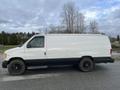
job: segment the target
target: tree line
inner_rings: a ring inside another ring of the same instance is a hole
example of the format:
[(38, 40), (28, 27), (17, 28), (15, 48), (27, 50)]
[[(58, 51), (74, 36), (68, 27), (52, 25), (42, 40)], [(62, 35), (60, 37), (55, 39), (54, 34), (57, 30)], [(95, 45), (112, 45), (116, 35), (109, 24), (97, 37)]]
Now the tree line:
[(21, 32), (17, 33), (19, 32), (15, 33), (8, 33), (3, 31), (1, 32), (0, 33), (0, 45), (18, 45), (23, 43), (36, 33), (32, 32), (34, 33), (29, 33), (29, 32), (27, 33), (23, 32), (25, 33)]

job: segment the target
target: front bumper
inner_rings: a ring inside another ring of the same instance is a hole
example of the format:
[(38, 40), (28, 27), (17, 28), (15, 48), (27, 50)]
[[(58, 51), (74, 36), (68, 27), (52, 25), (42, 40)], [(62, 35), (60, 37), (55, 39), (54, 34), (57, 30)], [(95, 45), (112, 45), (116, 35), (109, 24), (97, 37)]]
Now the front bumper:
[(2, 68), (7, 68), (8, 62), (9, 61), (3, 61), (2, 64)]

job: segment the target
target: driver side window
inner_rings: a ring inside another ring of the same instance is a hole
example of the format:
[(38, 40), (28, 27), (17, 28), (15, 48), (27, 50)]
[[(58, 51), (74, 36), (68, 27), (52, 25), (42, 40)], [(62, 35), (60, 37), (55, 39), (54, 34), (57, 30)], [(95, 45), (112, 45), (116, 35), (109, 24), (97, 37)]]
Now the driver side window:
[(44, 46), (44, 36), (37, 36), (35, 37), (28, 43), (27, 48), (43, 48)]

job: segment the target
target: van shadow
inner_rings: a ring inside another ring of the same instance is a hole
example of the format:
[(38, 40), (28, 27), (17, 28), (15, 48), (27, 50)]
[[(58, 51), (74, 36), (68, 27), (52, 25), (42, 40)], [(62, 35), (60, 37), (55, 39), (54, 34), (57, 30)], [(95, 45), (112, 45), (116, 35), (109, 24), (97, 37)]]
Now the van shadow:
[(65, 73), (69, 72), (73, 72), (78, 70), (72, 66), (50, 66), (48, 67), (44, 67), (46, 68), (42, 67), (43, 68), (40, 67), (35, 68), (33, 69), (31, 68), (25, 71), (27, 72), (23, 75), (28, 75), (41, 74), (46, 74), (50, 73), (48, 74), (53, 73), (63, 73), (67, 72)]
[[(71, 66), (50, 66), (52, 67), (43, 68), (39, 67), (41, 68), (35, 68), (33, 69), (31, 68), (27, 70), (26, 71), (24, 75), (28, 75), (41, 74), (46, 74), (59, 73), (82, 73), (78, 68)], [(91, 72), (96, 72), (94, 73), (106, 71), (109, 69), (103, 65), (96, 65), (94, 70)]]

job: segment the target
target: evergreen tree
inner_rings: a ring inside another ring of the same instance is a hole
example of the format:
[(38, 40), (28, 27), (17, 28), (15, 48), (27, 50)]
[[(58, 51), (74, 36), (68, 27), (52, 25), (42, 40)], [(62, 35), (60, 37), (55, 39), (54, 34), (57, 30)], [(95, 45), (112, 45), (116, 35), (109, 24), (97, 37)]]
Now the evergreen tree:
[(118, 34), (117, 37), (117, 41), (120, 41), (120, 38)]

